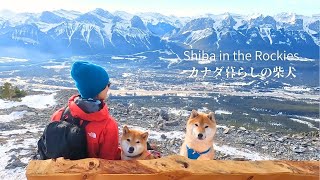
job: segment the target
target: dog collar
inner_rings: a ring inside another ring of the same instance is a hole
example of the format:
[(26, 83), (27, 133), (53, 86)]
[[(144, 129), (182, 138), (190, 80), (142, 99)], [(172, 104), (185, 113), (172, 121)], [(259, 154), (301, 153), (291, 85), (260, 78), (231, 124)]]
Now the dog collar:
[(203, 152), (198, 152), (191, 148), (190, 148), (186, 145), (188, 156), (189, 159), (198, 159), (200, 155), (208, 153), (211, 149), (211, 147), (207, 150)]

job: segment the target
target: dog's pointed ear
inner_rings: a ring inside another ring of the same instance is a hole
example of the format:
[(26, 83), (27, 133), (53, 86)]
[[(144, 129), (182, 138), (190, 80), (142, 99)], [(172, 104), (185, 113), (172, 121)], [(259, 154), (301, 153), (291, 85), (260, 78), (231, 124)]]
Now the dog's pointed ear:
[(141, 137), (145, 140), (147, 140), (149, 134), (147, 133), (149, 132), (146, 132), (142, 134)]
[(214, 116), (214, 112), (210, 112), (208, 115), (208, 118), (213, 121), (215, 120)]
[(198, 116), (199, 115), (197, 111), (196, 110), (192, 110), (190, 117), (190, 118), (194, 118)]
[(129, 132), (129, 128), (125, 125), (123, 128), (123, 134), (127, 134)]

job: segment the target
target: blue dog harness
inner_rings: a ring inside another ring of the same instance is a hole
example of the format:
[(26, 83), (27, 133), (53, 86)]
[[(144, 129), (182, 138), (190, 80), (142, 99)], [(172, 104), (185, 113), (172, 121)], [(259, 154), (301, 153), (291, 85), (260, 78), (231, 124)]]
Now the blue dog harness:
[(211, 147), (207, 150), (203, 152), (198, 152), (193, 149), (190, 148), (186, 145), (188, 157), (190, 159), (198, 159), (200, 155), (208, 153), (211, 149)]

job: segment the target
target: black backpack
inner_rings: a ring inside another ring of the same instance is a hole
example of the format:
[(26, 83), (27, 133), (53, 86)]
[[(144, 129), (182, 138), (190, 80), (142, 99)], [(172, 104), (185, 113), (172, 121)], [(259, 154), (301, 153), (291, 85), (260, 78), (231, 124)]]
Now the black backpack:
[(86, 158), (88, 157), (87, 148), (87, 144), (85, 128), (88, 125), (89, 121), (82, 120), (82, 124), (80, 125), (81, 119), (72, 117), (69, 107), (66, 107), (61, 117), (60, 121), (56, 122), (52, 122), (48, 124), (38, 142), (38, 152), (41, 160), (63, 157), (66, 159), (74, 160)]

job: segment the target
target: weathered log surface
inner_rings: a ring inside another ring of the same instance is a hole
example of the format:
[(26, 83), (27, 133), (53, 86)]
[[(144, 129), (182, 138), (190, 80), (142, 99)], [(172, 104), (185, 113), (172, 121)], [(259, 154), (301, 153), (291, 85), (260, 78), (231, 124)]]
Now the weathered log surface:
[(319, 161), (223, 161), (212, 160), (208, 161), (192, 160), (187, 159), (181, 156), (176, 155), (154, 160), (124, 161), (111, 161), (92, 158), (74, 161), (66, 160), (60, 158), (56, 160), (43, 160), (45, 161), (36, 160), (30, 161), (27, 167), (26, 175), (29, 180), (41, 180), (39, 179), (52, 180), (64, 179), (71, 180), (79, 180), (86, 179), (95, 180), (106, 179), (110, 180), (139, 179), (139, 180), (150, 179), (154, 180), (161, 179), (184, 179), (188, 180), (199, 179), (231, 180), (232, 179), (255, 180), (273, 180), (277, 179), (282, 180), (319, 180)]

